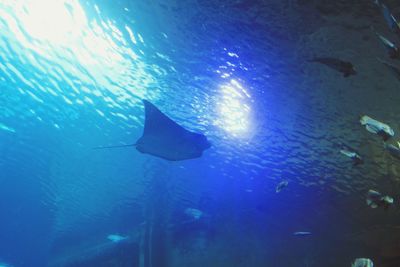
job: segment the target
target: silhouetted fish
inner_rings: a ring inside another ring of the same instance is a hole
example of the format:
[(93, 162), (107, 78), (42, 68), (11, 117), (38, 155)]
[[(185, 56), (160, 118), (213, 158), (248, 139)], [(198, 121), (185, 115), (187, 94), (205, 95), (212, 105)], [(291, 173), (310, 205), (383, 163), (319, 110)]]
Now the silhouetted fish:
[(275, 189), (276, 193), (278, 193), (282, 191), (282, 190), (288, 186), (288, 182), (289, 181), (285, 180), (283, 181), (282, 181), (277, 185)]
[(344, 61), (336, 58), (326, 57), (317, 57), (310, 60), (308, 61), (311, 62), (315, 62), (323, 64), (333, 69), (342, 73), (344, 77), (348, 77), (348, 76), (357, 74), (356, 70), (354, 68), (353, 64), (350, 62)]
[(298, 232), (294, 232), (293, 235), (298, 236), (307, 236), (312, 234), (311, 232), (307, 231), (296, 231)]
[(388, 68), (396, 77), (400, 82), (400, 68), (395, 65), (392, 64), (383, 60), (378, 58), (378, 60)]
[(398, 159), (400, 159), (400, 142), (397, 142), (397, 146), (396, 146), (392, 144), (388, 144), (384, 143), (384, 147), (390, 154), (392, 156)]

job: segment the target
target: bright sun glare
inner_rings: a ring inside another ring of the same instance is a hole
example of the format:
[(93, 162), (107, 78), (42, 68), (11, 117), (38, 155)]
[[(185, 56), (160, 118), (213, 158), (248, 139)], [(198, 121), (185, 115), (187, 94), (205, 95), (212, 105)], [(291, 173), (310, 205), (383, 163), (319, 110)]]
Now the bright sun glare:
[[(127, 45), (128, 40), (124, 39), (124, 35), (112, 20), (106, 19), (100, 22), (94, 21), (89, 21), (83, 8), (78, 0), (26, 0), (22, 1), (10, 0), (2, 0), (0, 4), (0, 14), (6, 22), (12, 35), (9, 39), (14, 38), (20, 46), (54, 64), (58, 64), (65, 69), (69, 66), (80, 66), (84, 73), (79, 78), (85, 79), (84, 75), (90, 74), (90, 78), (103, 89), (117, 95), (123, 99), (131, 99), (132, 95), (143, 96), (149, 83), (155, 82), (153, 77), (145, 71), (146, 65), (135, 51), (135, 47)], [(142, 37), (127, 26), (125, 28), (131, 37), (136, 33), (138, 37)], [(137, 38), (140, 42), (144, 43), (143, 38)], [(96, 6), (93, 12), (100, 12)], [(21, 51), (24, 56), (29, 54)], [(69, 69), (76, 72), (76, 68)]]
[(12, 1), (16, 9), (16, 15), (26, 31), (32, 38), (53, 43), (54, 44), (66, 44), (81, 36), (82, 35), (82, 31), (88, 27), (88, 23), (84, 12), (78, 1), (74, 0), (34, 0), (16, 1)]
[(250, 97), (250, 96), (244, 87), (235, 79), (231, 79), (228, 83), (221, 85), (220, 88), (222, 100), (219, 106), (220, 119), (218, 123), (225, 130), (235, 136), (245, 136), (249, 129), (250, 121), (250, 107), (247, 103)]

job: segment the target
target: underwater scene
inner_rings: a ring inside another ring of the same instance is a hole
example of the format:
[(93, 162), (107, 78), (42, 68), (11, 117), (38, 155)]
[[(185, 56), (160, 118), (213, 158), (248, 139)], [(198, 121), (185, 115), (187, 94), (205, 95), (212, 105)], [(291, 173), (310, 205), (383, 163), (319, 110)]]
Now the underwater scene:
[(0, 267), (375, 267), (400, 267), (400, 2), (392, 0), (190, 0), (184, 1), (164, 0), (0, 0)]

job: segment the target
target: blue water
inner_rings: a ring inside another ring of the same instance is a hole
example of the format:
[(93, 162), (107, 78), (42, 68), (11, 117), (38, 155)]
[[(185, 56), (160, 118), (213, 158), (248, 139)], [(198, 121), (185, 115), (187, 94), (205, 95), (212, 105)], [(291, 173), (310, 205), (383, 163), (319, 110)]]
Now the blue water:
[[(371, 187), (398, 197), (398, 165), (381, 150), (381, 142), (360, 126), (357, 117), (366, 113), (388, 122), (397, 130), (399, 93), (396, 82), (378, 63), (370, 64), (374, 58), (384, 54), (368, 25), (385, 28), (385, 22), (371, 3), (357, 3), (297, 1), (154, 1), (2, 0), (0, 6), (0, 261), (15, 267), (111, 266), (173, 267), (188, 266), (263, 266), (276, 267), (349, 266), (356, 257), (372, 258), (377, 266), (400, 267), (398, 209), (372, 210), (365, 205), (365, 194)], [(183, 161), (171, 162), (127, 148), (107, 150), (92, 150), (98, 146), (133, 144), (142, 134), (145, 119), (142, 99), (148, 100), (179, 124), (192, 131), (204, 133), (213, 145), (199, 158)], [(307, 58), (332, 51), (359, 66), (361, 75), (345, 79), (333, 71), (307, 63)], [(367, 157), (365, 166), (355, 167), (338, 152), (342, 143), (351, 144)], [(114, 244), (106, 237), (112, 233), (129, 238)], [(201, 211), (201, 218), (193, 218), (185, 212), (188, 208)], [(284, 179), (289, 185), (277, 194), (274, 188)]]

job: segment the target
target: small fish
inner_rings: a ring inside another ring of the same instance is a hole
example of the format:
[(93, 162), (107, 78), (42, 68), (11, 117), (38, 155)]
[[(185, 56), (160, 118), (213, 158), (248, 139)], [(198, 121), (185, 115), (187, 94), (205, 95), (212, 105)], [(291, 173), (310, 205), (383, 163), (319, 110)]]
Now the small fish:
[(388, 196), (384, 196), (380, 193), (374, 190), (372, 190), (370, 189), (367, 194), (366, 202), (368, 206), (369, 206), (374, 209), (379, 207), (383, 207), (386, 211), (388, 209), (390, 205), (393, 205), (394, 201), (394, 200), (392, 197)]
[(397, 79), (398, 80), (400, 81), (400, 68), (395, 65), (383, 60), (378, 58), (378, 62), (379, 61), (388, 68)]
[(116, 243), (120, 242), (129, 238), (128, 236), (123, 236), (116, 234), (111, 234), (107, 236), (107, 239), (115, 243)]
[(201, 210), (193, 208), (186, 208), (185, 210), (185, 214), (190, 217), (196, 220), (200, 219), (204, 214)]
[(352, 267), (372, 267), (374, 266), (372, 261), (370, 259), (366, 258), (357, 258), (354, 262), (353, 264), (352, 262)]
[(399, 23), (397, 20), (390, 11), (388, 7), (384, 4), (381, 4), (382, 12), (386, 21), (387, 24), (391, 30), (398, 33), (400, 29), (399, 24)]
[(350, 151), (346, 149), (341, 149), (340, 152), (341, 153), (346, 156), (352, 159), (354, 167), (355, 166), (365, 163), (364, 162), (361, 156), (355, 152), (354, 151)]
[(394, 131), (390, 126), (386, 124), (371, 118), (371, 117), (365, 115), (360, 118), (360, 121), (361, 125), (365, 126), (367, 130), (368, 131), (372, 133), (376, 134), (382, 137), (384, 141), (386, 141), (390, 138), (394, 136)]
[(294, 232), (293, 235), (298, 236), (307, 236), (313, 234), (311, 232), (305, 231), (296, 231), (298, 232)]
[(288, 186), (288, 182), (289, 181), (285, 180), (283, 181), (282, 181), (277, 185), (275, 189), (276, 193), (278, 193), (282, 191), (282, 190)]
[(344, 77), (348, 77), (351, 75), (356, 75), (357, 73), (352, 63), (338, 59), (329, 57), (318, 57), (308, 61), (311, 62), (315, 62), (323, 64), (333, 69), (342, 73)]
[(400, 25), (396, 18), (393, 15), (387, 6), (383, 3), (378, 0), (373, 0), (373, 3), (378, 6), (381, 10), (383, 16), (389, 28), (393, 31), (397, 33), (400, 33)]
[(400, 159), (400, 142), (397, 142), (397, 146), (396, 146), (392, 144), (388, 144), (384, 143), (384, 147), (390, 154), (392, 156), (398, 159)]
[(393, 59), (399, 59), (400, 57), (400, 51), (398, 47), (392, 42), (386, 38), (376, 32), (376, 34), (383, 44), (386, 49), (387, 49), (389, 57)]

